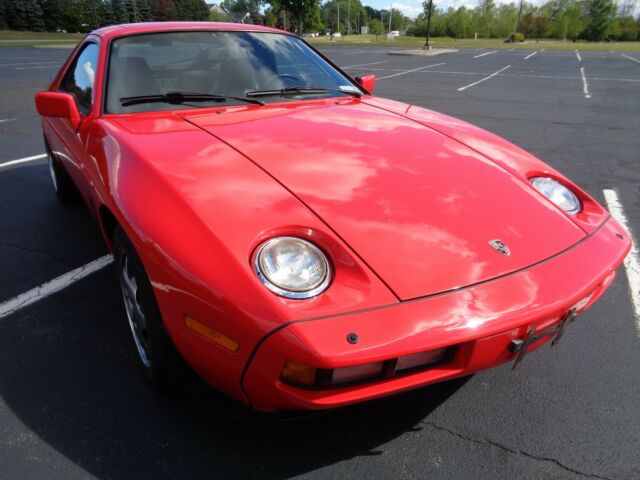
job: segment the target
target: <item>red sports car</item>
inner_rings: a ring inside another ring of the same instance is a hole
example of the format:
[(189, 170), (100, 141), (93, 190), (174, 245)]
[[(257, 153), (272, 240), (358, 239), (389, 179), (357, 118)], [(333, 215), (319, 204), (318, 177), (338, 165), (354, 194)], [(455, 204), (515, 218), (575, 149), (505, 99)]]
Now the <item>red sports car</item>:
[(175, 383), (182, 357), (200, 376), (221, 391), (258, 410), (322, 409), (350, 404), (465, 375), (512, 360), (516, 366), (526, 354), (549, 340), (557, 341), (571, 321), (593, 303), (613, 281), (615, 271), (630, 248), (630, 237), (595, 200), (563, 175), (507, 141), (457, 119), (411, 105), (372, 96), (375, 76), (352, 79), (300, 38), (283, 31), (251, 25), (204, 23), (157, 23), (105, 27), (90, 34), (76, 47), (47, 90), (36, 95), (55, 190), (63, 202), (80, 196), (95, 216), (114, 257), (126, 313), (144, 376), (154, 387), (167, 388)]

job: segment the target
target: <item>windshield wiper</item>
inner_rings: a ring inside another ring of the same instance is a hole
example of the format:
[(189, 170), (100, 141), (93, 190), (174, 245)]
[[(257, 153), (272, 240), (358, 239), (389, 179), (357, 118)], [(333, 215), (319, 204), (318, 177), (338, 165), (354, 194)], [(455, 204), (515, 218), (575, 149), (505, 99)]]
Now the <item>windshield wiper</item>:
[(250, 98), (230, 96), (215, 94), (196, 93), (190, 92), (170, 91), (165, 94), (155, 95), (145, 95), (120, 98), (121, 106), (128, 106), (147, 103), (167, 103), (175, 105), (183, 104), (187, 102), (212, 101), (217, 102), (223, 102), (228, 99), (236, 100), (258, 105), (265, 105), (262, 101)]
[(302, 94), (324, 94), (329, 92), (336, 93), (341, 93), (359, 98), (363, 95), (360, 92), (353, 90), (331, 89), (322, 87), (286, 87), (281, 89), (259, 90), (251, 91), (246, 93), (246, 97), (257, 97), (276, 96)]

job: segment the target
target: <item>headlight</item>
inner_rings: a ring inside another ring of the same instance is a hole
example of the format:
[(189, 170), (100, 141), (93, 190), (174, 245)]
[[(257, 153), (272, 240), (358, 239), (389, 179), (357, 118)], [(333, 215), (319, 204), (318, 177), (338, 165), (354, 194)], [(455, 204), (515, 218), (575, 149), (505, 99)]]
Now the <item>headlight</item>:
[(284, 297), (298, 299), (306, 299), (322, 293), (329, 285), (331, 278), (330, 266), (326, 257), (318, 247), (303, 239), (292, 237), (277, 237), (263, 243), (257, 253), (254, 266), (256, 274), (269, 290)]
[(575, 215), (581, 210), (581, 203), (575, 194), (566, 187), (554, 179), (546, 177), (535, 177), (530, 179), (531, 184), (539, 191), (560, 208), (566, 211), (567, 213)]

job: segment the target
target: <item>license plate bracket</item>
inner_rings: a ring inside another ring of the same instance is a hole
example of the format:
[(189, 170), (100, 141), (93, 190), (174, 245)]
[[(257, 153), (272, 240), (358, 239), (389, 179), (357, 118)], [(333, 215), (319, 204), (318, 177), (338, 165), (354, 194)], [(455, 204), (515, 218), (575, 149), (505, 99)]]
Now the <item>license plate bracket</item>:
[(526, 354), (529, 347), (539, 340), (551, 335), (555, 335), (550, 346), (555, 346), (561, 338), (567, 325), (575, 319), (577, 315), (576, 310), (572, 309), (557, 323), (548, 328), (538, 332), (535, 327), (529, 329), (525, 338), (521, 339), (512, 340), (509, 346), (509, 350), (517, 355), (514, 363), (512, 369), (515, 370), (519, 367)]

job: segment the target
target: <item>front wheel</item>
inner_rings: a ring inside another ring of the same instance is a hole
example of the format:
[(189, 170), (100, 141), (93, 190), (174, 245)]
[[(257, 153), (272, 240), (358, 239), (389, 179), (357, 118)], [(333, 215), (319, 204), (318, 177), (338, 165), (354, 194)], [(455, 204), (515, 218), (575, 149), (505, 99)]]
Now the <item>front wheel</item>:
[(117, 278), (128, 322), (137, 354), (138, 363), (147, 382), (157, 390), (166, 391), (175, 387), (178, 379), (179, 356), (164, 327), (151, 285), (140, 260), (133, 246), (121, 227), (116, 227), (113, 237), (113, 245)]

